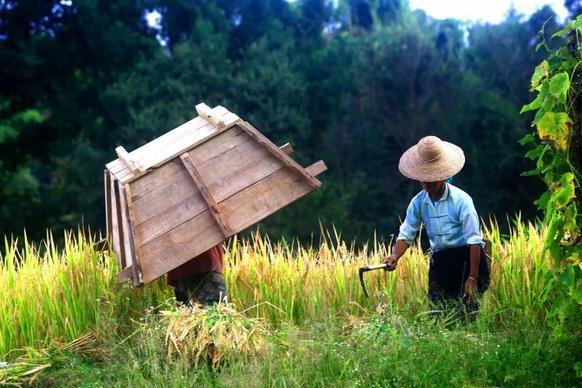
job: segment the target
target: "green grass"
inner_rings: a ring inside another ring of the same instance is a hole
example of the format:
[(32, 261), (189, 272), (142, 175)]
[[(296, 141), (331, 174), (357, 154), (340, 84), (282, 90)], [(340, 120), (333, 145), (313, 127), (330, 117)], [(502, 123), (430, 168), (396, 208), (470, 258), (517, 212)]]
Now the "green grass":
[(485, 294), (479, 319), (475, 323), (451, 328), (427, 318), (426, 294), (427, 258), (417, 247), (411, 249), (394, 273), (378, 271), (367, 274), (366, 280), (371, 298), (363, 297), (357, 276), (357, 268), (368, 263), (377, 263), (389, 252), (386, 244), (374, 243), (357, 249), (331, 234), (315, 247), (272, 241), (258, 234), (247, 240), (231, 239), (226, 254), (226, 275), (233, 306), (244, 314), (213, 312), (208, 321), (172, 321), (173, 327), (204, 330), (206, 340), (191, 335), (185, 345), (212, 351), (221, 335), (228, 335), (228, 320), (244, 330), (252, 330), (253, 322), (266, 329), (264, 350), (250, 357), (230, 349), (214, 367), (182, 356), (189, 351), (169, 352), (169, 317), (175, 317), (171, 290), (161, 281), (139, 289), (114, 284), (118, 267), (110, 253), (95, 253), (92, 239), (81, 233), (65, 235), (64, 249), (58, 250), (50, 237), (39, 247), (24, 241), (22, 250), (15, 242), (6, 242), (0, 262), (0, 361), (9, 361), (8, 368), (0, 368), (0, 382), (35, 384), (39, 386), (335, 386), (574, 386), (581, 373), (580, 308), (572, 308), (566, 320), (549, 320), (547, 314), (554, 297), (550, 261), (541, 254), (545, 229), (517, 222), (508, 236), (501, 236), (494, 223), (485, 232), (493, 244), (493, 278), (490, 290)]

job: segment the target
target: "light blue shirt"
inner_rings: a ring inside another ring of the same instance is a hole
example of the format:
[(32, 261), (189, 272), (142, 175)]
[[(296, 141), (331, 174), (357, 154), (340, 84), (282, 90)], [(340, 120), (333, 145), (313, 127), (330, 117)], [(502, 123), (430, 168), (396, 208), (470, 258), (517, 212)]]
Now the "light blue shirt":
[(400, 227), (400, 231), (397, 239), (406, 241), (411, 246), (422, 223), (424, 223), (433, 253), (442, 249), (475, 244), (484, 245), (481, 234), (478, 216), (471, 197), (462, 190), (452, 184), (446, 183), (445, 191), (440, 199), (433, 202), (428, 193), (423, 190), (412, 199), (407, 209), (405, 220)]

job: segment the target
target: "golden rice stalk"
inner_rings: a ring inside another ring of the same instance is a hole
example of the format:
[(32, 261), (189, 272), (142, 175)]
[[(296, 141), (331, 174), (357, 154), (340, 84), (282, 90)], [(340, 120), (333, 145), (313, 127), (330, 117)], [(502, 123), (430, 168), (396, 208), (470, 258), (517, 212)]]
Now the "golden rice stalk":
[(224, 361), (237, 357), (248, 358), (260, 354), (266, 347), (265, 337), (267, 333), (265, 326), (261, 320), (246, 317), (235, 309), (232, 304), (222, 303), (216, 305), (205, 307), (198, 305), (191, 307), (180, 307), (175, 311), (161, 311), (161, 322), (166, 328), (165, 343), (170, 357), (176, 353), (188, 361), (196, 365), (202, 362), (207, 362), (214, 368), (218, 367)]

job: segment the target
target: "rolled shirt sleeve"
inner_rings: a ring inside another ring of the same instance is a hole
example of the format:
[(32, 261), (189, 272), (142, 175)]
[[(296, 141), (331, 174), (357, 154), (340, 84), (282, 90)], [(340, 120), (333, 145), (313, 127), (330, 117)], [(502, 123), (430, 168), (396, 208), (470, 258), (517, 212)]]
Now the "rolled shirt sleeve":
[(401, 224), (398, 235), (397, 240), (404, 240), (409, 246), (413, 243), (420, 228), (421, 222), (420, 211), (420, 207), (418, 204), (418, 195), (412, 199), (407, 209), (406, 216), (404, 222)]

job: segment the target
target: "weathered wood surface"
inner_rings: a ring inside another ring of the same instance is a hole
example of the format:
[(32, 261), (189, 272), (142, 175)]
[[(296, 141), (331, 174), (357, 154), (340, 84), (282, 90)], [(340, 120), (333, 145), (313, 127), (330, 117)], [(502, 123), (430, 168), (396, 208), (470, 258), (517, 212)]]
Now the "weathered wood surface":
[(194, 182), (195, 186), (199, 191), (206, 204), (208, 209), (223, 233), (223, 237), (227, 238), (234, 234), (233, 230), (229, 226), (224, 219), (222, 215), (218, 204), (210, 192), (201, 172), (189, 153), (185, 153), (180, 156), (180, 159)]
[[(134, 198), (136, 233), (136, 244), (140, 246), (156, 238), (206, 210), (206, 204), (198, 191), (192, 189), (191, 178), (180, 162), (172, 161), (131, 184)], [(235, 127), (188, 152), (199, 162), (204, 173), (205, 180), (209, 182), (208, 190), (217, 203), (221, 202), (258, 181), (272, 174), (283, 167), (281, 163), (239, 129)], [(221, 154), (215, 153), (227, 149)]]
[(306, 172), (315, 177), (326, 171), (327, 171), (327, 167), (324, 162), (320, 160), (320, 161), (316, 162), (309, 166), (305, 168)]
[[(209, 210), (205, 210), (199, 214), (164, 234), (142, 246), (141, 250), (143, 254), (141, 262), (144, 283), (148, 283), (167, 273), (169, 269), (175, 268), (223, 241), (224, 237), (222, 232), (215, 222)], [(234, 230), (242, 230), (256, 223), (294, 201), (314, 190), (303, 177), (287, 168), (283, 168), (245, 189), (228, 198), (221, 203), (225, 219)]]
[(106, 226), (106, 239), (111, 239), (112, 227), (112, 208), (111, 185), (111, 178), (110, 174), (108, 170), (104, 170), (104, 182), (105, 204)]
[(120, 205), (121, 201), (120, 197), (118, 181), (113, 178), (111, 188), (113, 201), (112, 202), (112, 232), (113, 248), (118, 257), (120, 267), (123, 268), (128, 266), (125, 253), (125, 247), (123, 225), (123, 221), (122, 210)]
[(131, 192), (129, 186), (120, 187), (121, 206), (124, 210), (124, 215), (123, 220), (124, 230), (125, 250), (130, 260), (131, 264), (134, 286), (140, 286), (141, 284), (140, 264), (138, 260), (138, 252), (135, 245), (134, 236), (134, 227), (130, 221), (132, 218), (132, 211)]
[(198, 114), (203, 117), (217, 127), (220, 128), (224, 127), (226, 124), (224, 120), (215, 112), (209, 106), (204, 103), (199, 103), (195, 108)]
[(118, 157), (129, 169), (130, 170), (132, 174), (138, 172), (143, 172), (142, 168), (138, 165), (138, 163), (134, 161), (127, 151), (126, 151), (124, 147), (120, 146), (118, 146), (115, 150)]
[[(192, 120), (135, 150), (129, 154), (129, 157), (144, 171), (161, 165), (209, 138), (229, 128), (240, 120), (238, 116), (228, 111), (222, 107), (216, 107), (213, 110), (218, 118), (226, 124), (221, 127), (217, 127), (211, 122), (200, 116)], [(133, 172), (119, 159), (118, 159), (107, 164), (107, 168), (113, 173), (115, 177), (125, 184), (143, 175), (143, 172)]]

